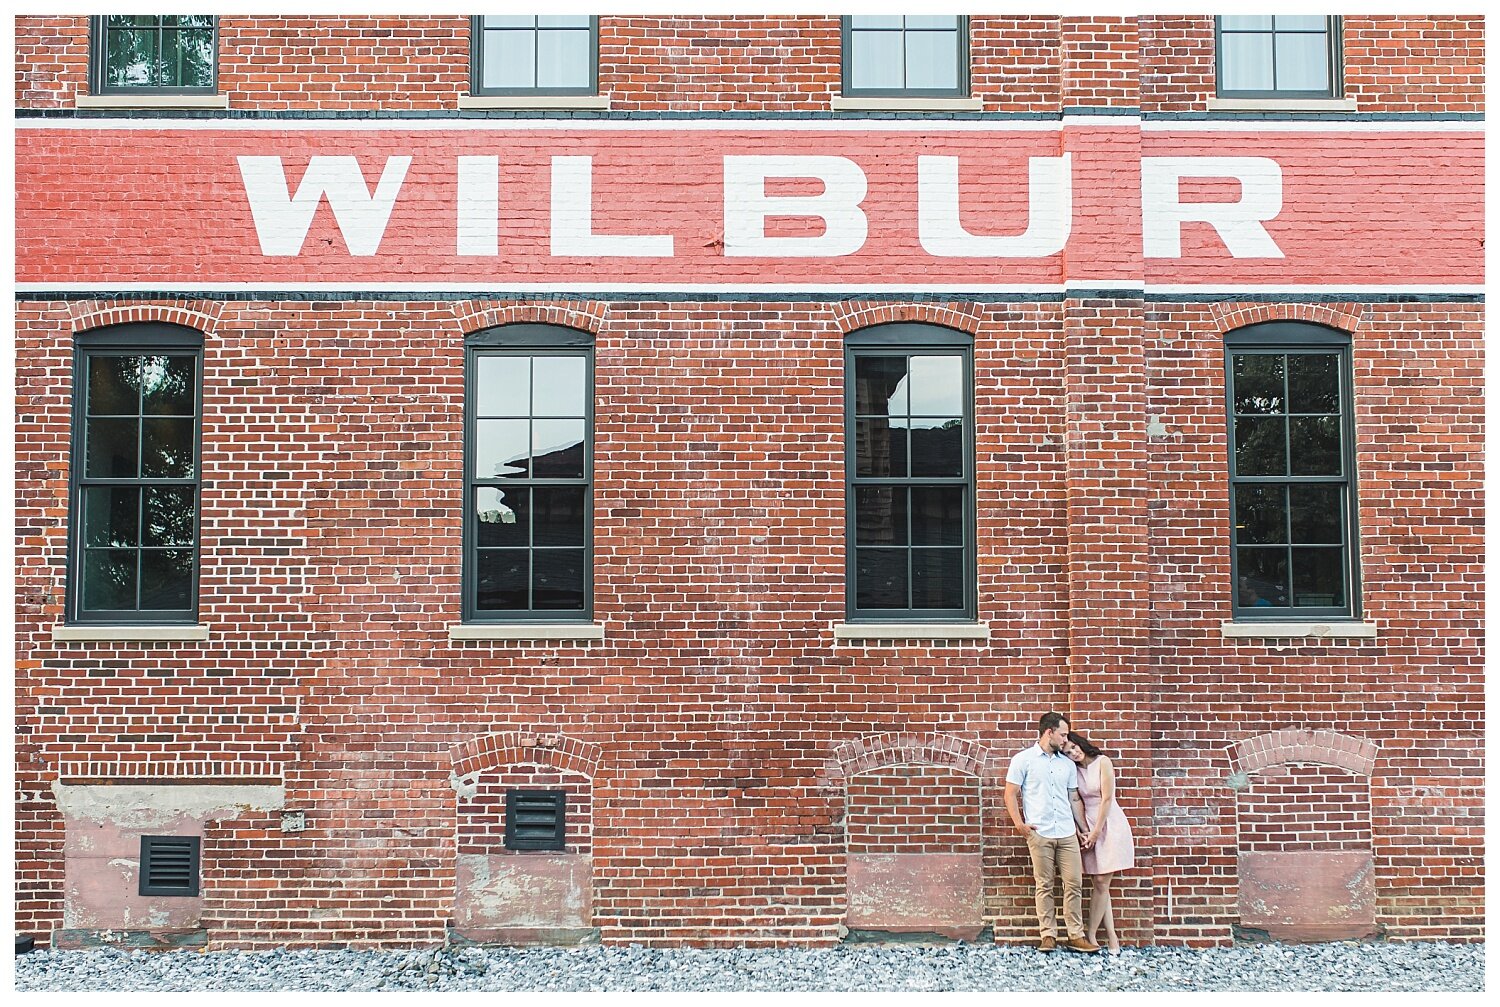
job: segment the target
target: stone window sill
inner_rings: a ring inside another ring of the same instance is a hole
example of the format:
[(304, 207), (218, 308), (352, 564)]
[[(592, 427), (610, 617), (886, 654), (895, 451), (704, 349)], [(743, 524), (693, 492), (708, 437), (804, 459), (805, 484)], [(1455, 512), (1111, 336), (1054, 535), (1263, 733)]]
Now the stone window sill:
[(988, 641), (990, 636), (988, 623), (916, 623), (835, 623), (832, 627), (835, 642), (895, 641), (927, 642), (932, 641)]
[(830, 97), (830, 110), (835, 111), (982, 111), (984, 101), (978, 97), (953, 97), (949, 98), (927, 97), (848, 97), (839, 95)]
[(1315, 112), (1357, 112), (1356, 102), (1354, 98), (1291, 99), (1255, 98), (1229, 98), (1209, 97), (1206, 106), (1208, 111)]
[(53, 625), (52, 638), (54, 642), (196, 642), (207, 641), (210, 635), (208, 625), (177, 625)]
[(611, 106), (610, 98), (605, 95), (459, 95), (457, 108), (471, 110), (609, 110)]
[(144, 94), (140, 95), (120, 94), (96, 95), (76, 94), (74, 107), (82, 109), (227, 109), (229, 105), (229, 96), (225, 94), (199, 95)]
[(493, 624), (456, 624), (448, 626), (448, 639), (453, 642), (472, 641), (570, 641), (593, 642), (603, 641), (605, 637), (604, 626), (598, 623), (556, 624), (534, 623), (497, 623)]
[(1375, 623), (1350, 621), (1338, 622), (1296, 621), (1268, 622), (1225, 622), (1220, 625), (1222, 638), (1253, 639), (1377, 639), (1377, 627)]

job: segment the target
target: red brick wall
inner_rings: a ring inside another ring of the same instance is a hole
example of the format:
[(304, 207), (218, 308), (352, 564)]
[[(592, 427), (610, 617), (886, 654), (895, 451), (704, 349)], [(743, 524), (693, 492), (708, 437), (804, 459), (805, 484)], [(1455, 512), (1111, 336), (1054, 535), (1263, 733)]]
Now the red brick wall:
[(1291, 764), (1264, 770), (1253, 775), (1249, 787), (1237, 795), (1239, 850), (1251, 852), (1282, 852), (1316, 850), (1369, 850), (1371, 843), (1369, 779), (1343, 769), (1315, 764)]
[(537, 790), (561, 790), (565, 793), (564, 842), (567, 852), (589, 853), (592, 839), (592, 804), (591, 781), (581, 774), (565, 772), (549, 767), (517, 766), (480, 774), (473, 782), (473, 795), (459, 797), (457, 805), (457, 853), (506, 854), (520, 852), (505, 847), (506, 813), (506, 793), (514, 789)]
[(854, 776), (848, 782), (847, 845), (849, 854), (891, 854), (966, 853), (979, 852), (981, 831), (980, 804), (980, 779), (947, 768), (924, 766), (895, 766)]

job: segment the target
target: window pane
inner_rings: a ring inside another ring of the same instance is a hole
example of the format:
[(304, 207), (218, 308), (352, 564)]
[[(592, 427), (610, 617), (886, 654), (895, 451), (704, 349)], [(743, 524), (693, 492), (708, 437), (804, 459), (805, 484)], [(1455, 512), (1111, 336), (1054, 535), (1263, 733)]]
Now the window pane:
[(528, 591), (530, 575), (529, 552), (524, 549), (480, 549), (477, 554), (476, 574), (477, 584), (476, 609), (489, 611), (527, 609), (528, 605)]
[(536, 23), (536, 15), (485, 15), (482, 19), (484, 28), (533, 28)]
[(964, 605), (963, 588), (963, 549), (914, 549), (912, 553), (912, 607), (918, 609), (962, 609)]
[(525, 477), (529, 472), (529, 458), (530, 420), (480, 420), (476, 422), (475, 478), (485, 479), (499, 477)]
[(162, 36), (161, 68), (159, 74), (159, 82), (162, 86), (183, 87), (207, 87), (213, 85), (213, 33), (199, 30), (165, 30)]
[(184, 610), (191, 607), (194, 551), (190, 549), (148, 549), (141, 552), (141, 610)]
[(897, 16), (852, 15), (850, 20), (852, 28), (864, 28), (897, 29), (901, 28), (903, 24), (903, 17)]
[(911, 492), (911, 541), (913, 545), (964, 545), (966, 525), (964, 510), (965, 488), (960, 486), (912, 487)]
[(1242, 544), (1285, 543), (1287, 530), (1286, 502), (1285, 498), (1286, 490), (1284, 486), (1261, 486), (1240, 484), (1235, 489), (1235, 515), (1236, 541)]
[(1224, 16), (1220, 18), (1221, 29), (1225, 31), (1236, 30), (1270, 30), (1273, 26), (1273, 20), (1271, 15), (1255, 16), (1245, 16)]
[(900, 427), (893, 428), (890, 422), (884, 419), (864, 419), (855, 421), (855, 439), (854, 450), (856, 475), (862, 477), (905, 477), (907, 473), (907, 431)]
[(539, 549), (532, 552), (534, 578), (533, 607), (538, 610), (582, 611), (585, 607), (584, 571), (585, 553), (583, 549)]
[(531, 31), (500, 30), (485, 32), (482, 45), (483, 68), (482, 85), (490, 88), (517, 88), (530, 89), (535, 87), (535, 33)]
[(1292, 552), (1294, 605), (1301, 607), (1341, 607), (1346, 604), (1343, 580), (1343, 550), (1339, 548), (1293, 548)]
[(155, 82), (154, 74), (156, 37), (155, 31), (112, 31), (107, 32), (105, 66), (105, 84), (113, 86), (152, 86)]
[(543, 15), (538, 17), (537, 22), (540, 27), (547, 28), (581, 28), (586, 29), (590, 27), (589, 15)]
[(1272, 66), (1272, 35), (1253, 34), (1223, 34), (1220, 39), (1221, 49), (1219, 64), (1219, 87), (1221, 91), (1269, 91), (1274, 89)]
[(856, 607), (860, 609), (904, 609), (908, 607), (907, 568), (909, 549), (860, 548), (856, 550)]
[(1336, 413), (1340, 412), (1338, 356), (1330, 354), (1290, 354), (1287, 359), (1290, 411), (1300, 413)]
[(139, 383), (138, 372), (140, 357), (95, 355), (88, 358), (87, 415), (137, 415), (140, 406), (138, 392)]
[(195, 421), (191, 419), (146, 418), (143, 423), (141, 476), (149, 478), (191, 478), (195, 472)]
[(857, 89), (903, 89), (903, 75), (902, 32), (855, 31), (851, 33), (849, 79), (851, 87)]
[(948, 15), (940, 16), (923, 16), (907, 15), (905, 19), (905, 27), (909, 29), (946, 29), (956, 33), (959, 26), (959, 16)]
[(138, 421), (134, 419), (88, 419), (85, 425), (85, 476), (92, 478), (134, 478), (139, 475), (138, 460)]
[(90, 487), (83, 491), (83, 511), (84, 545), (89, 546), (133, 547), (139, 544), (139, 513), (140, 491), (136, 486), (126, 487)]
[(1235, 354), (1232, 360), (1232, 379), (1234, 395), (1234, 412), (1242, 414), (1282, 413), (1286, 411), (1284, 378), (1285, 356), (1278, 354)]
[(1342, 471), (1339, 430), (1340, 425), (1338, 416), (1291, 417), (1291, 474), (1296, 475), (1339, 475)]
[(855, 358), (855, 409), (858, 416), (904, 416), (908, 414), (907, 375), (907, 362), (904, 356), (860, 356)]
[(1284, 30), (1327, 32), (1329, 28), (1329, 22), (1327, 16), (1287, 15), (1275, 15), (1275, 29)]
[(142, 544), (149, 546), (192, 546), (196, 540), (196, 521), (195, 492), (192, 487), (149, 487), (144, 490), (145, 512), (142, 528)]
[(585, 380), (586, 376), (586, 362), (582, 356), (544, 357), (533, 359), (533, 416), (555, 416), (584, 417), (586, 413)]
[(84, 555), (81, 600), (83, 609), (91, 611), (135, 609), (136, 604), (136, 578), (138, 553), (134, 550), (86, 549)]
[(965, 413), (964, 401), (963, 358), (956, 355), (939, 356), (913, 356), (910, 360), (910, 413), (915, 416), (938, 416), (942, 417), (961, 416)]
[(1329, 57), (1327, 37), (1322, 34), (1277, 34), (1276, 39), (1276, 86), (1278, 90), (1329, 92)]
[(154, 415), (195, 416), (195, 361), (193, 357), (146, 356), (141, 358), (140, 383), (142, 387), (144, 413)]
[(591, 86), (591, 37), (589, 32), (577, 30), (553, 30), (539, 32), (536, 66), (538, 88), (585, 88)]
[(1284, 547), (1265, 548), (1241, 548), (1237, 550), (1239, 585), (1238, 605), (1242, 607), (1285, 607), (1288, 602), (1287, 565), (1287, 552)]
[(1280, 417), (1263, 418), (1239, 418), (1235, 420), (1235, 474), (1240, 475), (1286, 475), (1285, 419)]
[(537, 487), (532, 491), (533, 513), (533, 543), (538, 546), (583, 546), (586, 542), (586, 491), (584, 487)]
[(476, 417), (515, 417), (528, 416), (530, 409), (530, 387), (532, 359), (526, 356), (504, 355), (481, 355), (477, 357), (476, 403)]
[(905, 35), (906, 85), (907, 89), (932, 89), (955, 90), (959, 85), (957, 53), (957, 34), (953, 32), (915, 31)]
[(1314, 544), (1342, 544), (1344, 540), (1344, 520), (1342, 510), (1343, 491), (1341, 486), (1335, 485), (1319, 486), (1294, 486), (1290, 488), (1292, 540), (1297, 543)]
[(963, 421), (958, 418), (941, 419), (929, 418), (912, 419), (911, 444), (911, 468), (913, 476), (930, 477), (961, 476), (965, 474), (963, 454)]
[(162, 17), (162, 23), (171, 24), (181, 28), (214, 28), (214, 15), (167, 15)]
[(478, 547), (513, 546), (529, 545), (529, 489), (512, 487), (477, 487), (476, 491), (475, 510), (476, 525), (475, 542)]
[(855, 540), (857, 545), (905, 545), (908, 541), (908, 490), (901, 487), (857, 487), (855, 491)]
[(585, 420), (533, 420), (533, 476), (537, 478), (582, 478), (584, 474), (584, 446)]

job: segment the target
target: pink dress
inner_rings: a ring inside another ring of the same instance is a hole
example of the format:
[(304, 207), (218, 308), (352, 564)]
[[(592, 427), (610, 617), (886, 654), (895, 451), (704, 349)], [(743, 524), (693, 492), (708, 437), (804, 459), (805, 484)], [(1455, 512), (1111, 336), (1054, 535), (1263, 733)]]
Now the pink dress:
[[(1115, 873), (1132, 867), (1134, 862), (1134, 844), (1130, 826), (1117, 800), (1111, 800), (1105, 823), (1093, 848), (1082, 850), (1082, 866), (1085, 873), (1090, 875)], [(1079, 781), (1078, 791), (1085, 805), (1085, 819), (1091, 831), (1097, 821), (1102, 797), (1102, 762), (1096, 758), (1088, 767), (1078, 767)]]

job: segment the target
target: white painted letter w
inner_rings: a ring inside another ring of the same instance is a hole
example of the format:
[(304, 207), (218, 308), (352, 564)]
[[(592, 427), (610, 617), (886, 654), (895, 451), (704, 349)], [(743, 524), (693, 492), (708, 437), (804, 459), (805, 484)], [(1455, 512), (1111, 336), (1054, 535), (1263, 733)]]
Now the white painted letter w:
[(351, 256), (373, 256), (377, 251), (412, 157), (406, 156), (389, 157), (372, 197), (355, 156), (312, 156), (294, 197), (290, 195), (280, 156), (239, 156), (238, 162), (263, 256), (298, 256), (322, 197), (326, 196)]

